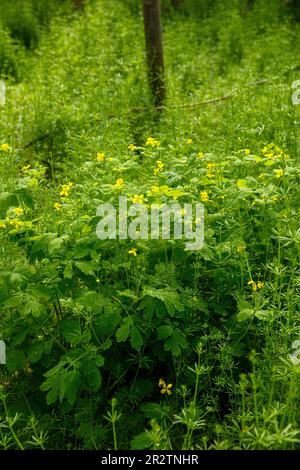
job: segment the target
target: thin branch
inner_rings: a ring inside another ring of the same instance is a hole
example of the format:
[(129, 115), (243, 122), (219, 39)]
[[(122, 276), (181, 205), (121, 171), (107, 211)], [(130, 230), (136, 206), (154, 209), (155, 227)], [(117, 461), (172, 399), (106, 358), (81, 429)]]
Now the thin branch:
[[(170, 109), (177, 109), (192, 108), (215, 103), (227, 100), (233, 97), (241, 91), (241, 89), (235, 88), (223, 96), (212, 99), (205, 100), (205, 101), (187, 104), (168, 105), (159, 106), (155, 109), (165, 110)], [(124, 114), (144, 112), (152, 109), (149, 107), (135, 107), (137, 108), (132, 108), (124, 112)], [(243, 88), (250, 87), (270, 82), (270, 80), (264, 79), (246, 83)], [(113, 117), (115, 116), (110, 116)]]

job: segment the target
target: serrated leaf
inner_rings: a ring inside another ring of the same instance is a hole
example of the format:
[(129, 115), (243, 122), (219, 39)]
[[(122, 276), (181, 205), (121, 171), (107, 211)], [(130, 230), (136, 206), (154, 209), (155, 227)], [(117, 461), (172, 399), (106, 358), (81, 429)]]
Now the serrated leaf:
[(254, 309), (250, 309), (246, 308), (248, 309), (242, 309), (237, 315), (237, 321), (240, 322), (248, 320), (253, 318), (255, 314), (255, 310)]
[(66, 318), (62, 320), (61, 321), (59, 325), (59, 326), (61, 333), (67, 341), (71, 343), (71, 344), (75, 344), (79, 343), (82, 339), (81, 327), (80, 326), (78, 322), (78, 321), (73, 318)]
[(152, 443), (151, 434), (146, 432), (143, 432), (133, 438), (130, 446), (132, 451), (133, 450), (144, 450), (151, 447)]
[(100, 314), (99, 315), (96, 319), (94, 323), (95, 326), (94, 326), (97, 336), (101, 336), (109, 334), (111, 334), (119, 324), (121, 320), (121, 316), (118, 308), (113, 310), (104, 312)]
[(162, 325), (164, 326), (160, 326), (157, 330), (157, 338), (160, 340), (165, 339), (172, 335), (173, 329), (171, 326), (167, 325)]
[(181, 351), (181, 349), (185, 349), (188, 345), (186, 340), (183, 336), (179, 331), (174, 330), (171, 336), (165, 341), (164, 346), (164, 347), (166, 351), (170, 351), (175, 357), (180, 355)]
[(12, 351), (8, 349), (7, 354), (7, 363), (6, 361), (7, 368), (9, 372), (13, 372), (24, 367), (25, 361), (25, 355), (23, 351), (22, 350), (18, 350)]
[(81, 382), (81, 376), (78, 370), (72, 370), (68, 371), (64, 378), (65, 383), (64, 384), (64, 397), (66, 397), (69, 403), (73, 405), (75, 402), (77, 397)]
[(123, 342), (127, 340), (130, 334), (131, 329), (132, 325), (132, 318), (130, 317), (126, 317), (123, 321), (122, 325), (119, 327), (116, 333), (116, 338), (117, 342)]
[(132, 348), (138, 351), (140, 351), (141, 348), (143, 344), (143, 339), (137, 327), (133, 326), (131, 329), (130, 337), (130, 341)]
[(72, 279), (73, 275), (73, 271), (72, 264), (70, 261), (65, 267), (63, 275), (64, 275), (64, 278), (68, 279)]
[(93, 392), (95, 392), (99, 390), (101, 386), (101, 382), (102, 380), (100, 372), (96, 364), (91, 361), (87, 361), (89, 362), (83, 364), (82, 370), (83, 386), (86, 390)]
[(83, 274), (93, 276), (98, 267), (95, 261), (77, 261), (76, 260), (75, 265)]

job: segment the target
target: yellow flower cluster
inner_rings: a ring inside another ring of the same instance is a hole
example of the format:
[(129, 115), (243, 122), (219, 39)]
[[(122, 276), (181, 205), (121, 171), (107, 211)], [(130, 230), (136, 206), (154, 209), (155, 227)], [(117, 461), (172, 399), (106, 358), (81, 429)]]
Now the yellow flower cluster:
[(105, 154), (103, 152), (99, 152), (96, 154), (96, 158), (98, 162), (103, 162), (105, 159)]
[(154, 174), (155, 176), (159, 174), (159, 173), (163, 171), (165, 165), (164, 164), (161, 160), (157, 160), (156, 163), (156, 168), (154, 170)]
[(0, 145), (0, 150), (3, 152), (8, 152), (10, 148), (9, 144), (5, 143), (4, 143)]
[(138, 148), (133, 144), (132, 143), (128, 145), (128, 149), (133, 152), (134, 151)]
[(19, 207), (15, 207), (10, 209), (9, 208), (8, 214), (5, 220), (5, 222), (1, 222), (0, 224), (0, 228), (4, 228), (8, 226), (10, 226), (15, 229), (18, 230), (24, 225), (24, 223), (20, 218), (24, 213), (23, 209)]
[(157, 147), (160, 145), (160, 142), (157, 140), (151, 137), (148, 137), (146, 141), (146, 146)]
[(256, 282), (251, 279), (251, 280), (248, 281), (247, 285), (251, 286), (254, 293), (255, 292), (258, 290), (262, 289), (264, 286), (264, 282), (260, 281)]
[(289, 155), (285, 154), (284, 150), (278, 146), (274, 143), (270, 143), (261, 149), (262, 154), (269, 159), (274, 160), (281, 158), (286, 161), (289, 157)]
[(144, 195), (134, 195), (132, 198), (132, 202), (135, 203), (139, 204), (143, 204), (144, 200)]
[(56, 208), (54, 209), (58, 211), (62, 208), (62, 204), (58, 202), (55, 202), (53, 205), (53, 207)]
[(137, 255), (137, 249), (135, 248), (133, 248), (129, 250), (128, 253), (134, 257), (138, 256)]
[(209, 200), (209, 196), (207, 191), (201, 191), (200, 194), (200, 200), (203, 202), (208, 202)]
[(70, 182), (67, 184), (62, 185), (62, 189), (60, 193), (60, 196), (63, 197), (68, 197), (72, 188), (74, 185), (74, 183)]
[(173, 385), (171, 384), (166, 384), (166, 382), (161, 378), (159, 381), (158, 386), (161, 387), (160, 393), (162, 394), (171, 395), (172, 392), (171, 391)]
[(282, 169), (274, 169), (274, 173), (277, 178), (281, 178), (284, 174), (284, 170)]
[(114, 188), (119, 189), (123, 188), (124, 186), (124, 180), (122, 178), (118, 178), (120, 179), (117, 179), (115, 184), (114, 187)]

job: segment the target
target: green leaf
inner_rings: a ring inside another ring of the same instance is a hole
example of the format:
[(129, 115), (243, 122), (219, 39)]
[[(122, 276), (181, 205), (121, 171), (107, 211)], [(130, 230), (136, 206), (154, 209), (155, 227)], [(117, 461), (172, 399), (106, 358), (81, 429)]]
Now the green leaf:
[(131, 330), (130, 339), (130, 341), (132, 348), (138, 351), (140, 351), (141, 348), (143, 344), (143, 339), (137, 327), (133, 326)]
[(75, 402), (77, 397), (81, 382), (81, 376), (78, 370), (72, 370), (68, 371), (64, 378), (64, 397), (66, 397), (69, 403), (73, 405)]
[(38, 362), (41, 358), (45, 348), (44, 344), (45, 343), (40, 341), (32, 344), (27, 348), (27, 354), (29, 361), (33, 364)]
[(59, 326), (61, 333), (67, 341), (71, 343), (71, 344), (75, 344), (79, 343), (82, 339), (81, 327), (80, 327), (79, 323), (76, 319), (72, 318), (66, 318), (62, 320), (61, 321), (59, 325)]
[(153, 443), (152, 439), (151, 438), (151, 434), (146, 432), (143, 432), (133, 438), (130, 446), (132, 451), (133, 450), (144, 450), (151, 447)]
[(12, 351), (8, 350), (7, 353), (7, 361), (6, 365), (9, 372), (13, 372), (24, 367), (25, 361), (25, 355), (23, 351), (19, 350)]
[(171, 336), (165, 341), (164, 346), (165, 350), (167, 351), (171, 351), (171, 352), (175, 357), (180, 355), (181, 351), (181, 349), (183, 349), (187, 348), (188, 344), (186, 340), (182, 334), (178, 331), (174, 330)]
[(94, 323), (94, 327), (96, 334), (100, 337), (104, 335), (111, 334), (119, 324), (121, 320), (121, 316), (120, 313), (119, 308), (114, 308), (116, 309), (111, 309), (100, 314), (96, 319)]
[(77, 261), (76, 260), (75, 265), (83, 274), (93, 276), (98, 268), (98, 266), (97, 262), (93, 261)]
[(179, 295), (176, 291), (173, 291), (169, 289), (161, 289), (145, 288), (143, 292), (143, 296), (147, 296), (158, 299), (163, 302), (166, 308), (169, 315), (174, 316), (175, 311), (182, 312), (184, 308), (180, 300)]
[(157, 330), (157, 338), (160, 340), (165, 339), (172, 335), (173, 329), (171, 326), (167, 325), (162, 325), (164, 326), (160, 326)]
[(28, 316), (26, 315), (31, 314), (35, 317), (39, 317), (45, 310), (45, 306), (39, 302), (36, 298), (32, 297), (30, 297), (20, 309), (20, 311), (23, 315)]
[(123, 323), (118, 329), (116, 333), (116, 338), (117, 342), (123, 342), (127, 340), (130, 334), (131, 329), (132, 325), (132, 318), (130, 317), (126, 317), (123, 321)]
[(7, 210), (10, 208), (8, 207), (15, 207), (19, 205), (19, 204), (18, 200), (16, 196), (10, 193), (6, 192), (2, 192), (1, 194), (0, 192), (0, 216), (4, 218)]
[(255, 313), (255, 317), (259, 319), (259, 320), (263, 320), (267, 321), (272, 319), (273, 315), (273, 314), (272, 310), (257, 310)]
[(72, 263), (70, 262), (66, 264), (63, 275), (64, 275), (64, 278), (68, 279), (72, 279), (73, 275), (73, 272)]
[(81, 370), (82, 374), (83, 384), (84, 389), (93, 392), (95, 392), (99, 390), (101, 386), (101, 382), (102, 380), (100, 372), (98, 368), (95, 363), (92, 362), (94, 361), (89, 361), (85, 363), (84, 363)]
[(255, 314), (255, 310), (253, 309), (248, 309), (248, 308), (240, 311), (237, 315), (237, 320), (238, 322), (242, 322), (253, 318)]

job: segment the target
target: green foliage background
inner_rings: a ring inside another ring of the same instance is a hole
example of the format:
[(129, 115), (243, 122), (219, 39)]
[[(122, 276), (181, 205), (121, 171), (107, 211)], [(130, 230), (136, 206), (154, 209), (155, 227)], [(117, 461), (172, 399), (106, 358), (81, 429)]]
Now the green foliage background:
[[(0, 230), (1, 244), (0, 305), (0, 338), (6, 341), (8, 362), (0, 371), (0, 447), (4, 449), (26, 448), (59, 449), (290, 449), (299, 448), (299, 366), (290, 361), (293, 343), (299, 336), (299, 108), (291, 103), (291, 82), (300, 79), (299, 48), (300, 34), (296, 8), (289, 2), (256, 0), (251, 8), (246, 1), (188, 1), (176, 12), (169, 1), (162, 2), (168, 105), (159, 117), (151, 107), (146, 74), (141, 2), (128, 0), (96, 0), (88, 2), (82, 15), (74, 11), (70, 2), (1, 0), (0, 27), (0, 77), (7, 83), (6, 105), (0, 105)], [(103, 202), (117, 203), (119, 194), (142, 195), (147, 203), (205, 201), (205, 247), (198, 252), (187, 252), (182, 241), (100, 241), (96, 235), (96, 207)], [(170, 395), (161, 393), (160, 378), (172, 386)], [(149, 136), (156, 138), (157, 146), (145, 145)], [(154, 175), (158, 160), (164, 163), (162, 171)], [(117, 179), (125, 180), (121, 189), (116, 186)], [(128, 253), (136, 247), (137, 257)]]

